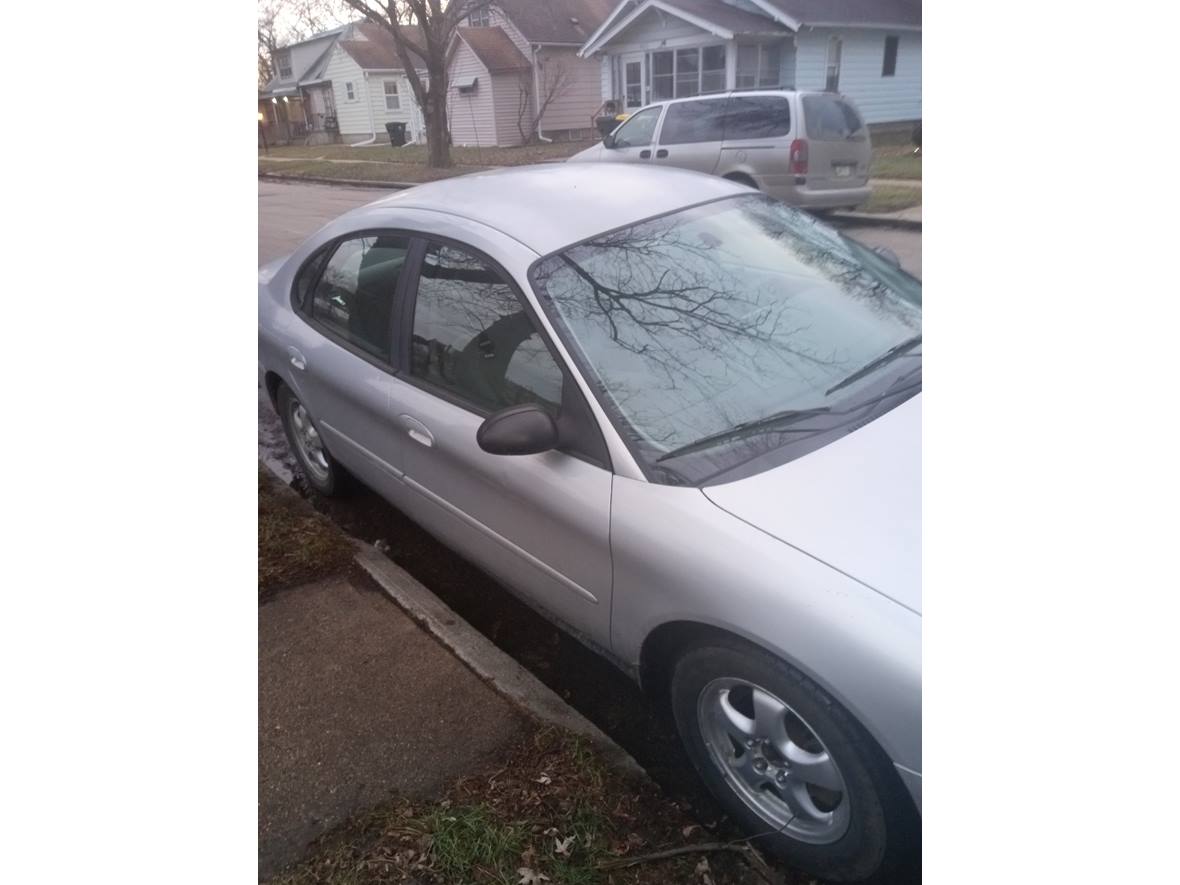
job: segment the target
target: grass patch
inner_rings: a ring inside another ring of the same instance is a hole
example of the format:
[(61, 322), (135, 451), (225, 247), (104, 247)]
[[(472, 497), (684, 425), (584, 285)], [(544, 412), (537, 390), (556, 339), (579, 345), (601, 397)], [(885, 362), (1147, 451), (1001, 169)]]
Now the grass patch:
[(406, 801), (393, 802), (351, 820), (314, 843), (303, 861), (271, 879), (267, 885), (371, 885), (395, 882), (428, 885), (516, 885), (531, 873), (554, 885), (654, 885), (658, 883), (702, 881), (697, 865), (705, 858), (715, 885), (747, 885), (764, 882), (743, 855), (733, 852), (693, 853), (627, 867), (605, 868), (608, 864), (654, 851), (713, 840), (648, 782), (633, 781), (609, 769), (596, 751), (585, 739), (548, 727), (521, 741), (498, 771), (462, 779), (441, 800), (417, 807)]
[(916, 187), (885, 185), (873, 185), (870, 199), (857, 210), (868, 213), (885, 213), (898, 211), (916, 206), (920, 206), (922, 202), (922, 188)]
[[(299, 146), (272, 147), (269, 152), (259, 151), (260, 162), (267, 157), (338, 160), (366, 160), (405, 164), (426, 165), (427, 151), (424, 145), (412, 144), (398, 149), (386, 144), (363, 147), (353, 147), (345, 145)], [(515, 166), (564, 159), (596, 143), (592, 141), (531, 145), (504, 148), (492, 147), (451, 147), (452, 161), (459, 166)]]
[(258, 580), (260, 597), (285, 587), (314, 580), (346, 569), (351, 564), (355, 551), (351, 542), (334, 524), (313, 509), (295, 493), (285, 487), (260, 464), (258, 479)]
[(485, 805), (475, 805), (456, 808), (436, 808), (423, 819), (424, 831), (430, 835), (430, 848), (435, 870), (447, 881), (469, 881), (481, 875), (486, 879), (511, 885), (520, 877), (515, 872), (519, 865), (519, 859), (526, 846), (528, 833), (524, 825), (498, 820)]
[(870, 177), (877, 178), (915, 180), (920, 181), (922, 177), (922, 155), (914, 153), (913, 145), (873, 145), (870, 171)]

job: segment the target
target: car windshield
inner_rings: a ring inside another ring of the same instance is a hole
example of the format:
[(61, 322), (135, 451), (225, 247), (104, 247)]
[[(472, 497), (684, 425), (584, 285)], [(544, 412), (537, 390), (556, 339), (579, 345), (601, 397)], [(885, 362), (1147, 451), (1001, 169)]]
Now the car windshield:
[(845, 434), (913, 395), (920, 385), (921, 283), (883, 258), (803, 213), (761, 195), (742, 195), (676, 212), (609, 233), (538, 261), (529, 273), (536, 293), (633, 452), (654, 481), (695, 485), (732, 479), (783, 463)]

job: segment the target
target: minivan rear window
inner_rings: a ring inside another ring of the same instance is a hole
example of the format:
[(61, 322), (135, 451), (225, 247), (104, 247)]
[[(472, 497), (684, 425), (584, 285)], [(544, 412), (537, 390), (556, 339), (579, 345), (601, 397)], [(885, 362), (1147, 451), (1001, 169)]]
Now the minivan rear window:
[(855, 108), (847, 101), (836, 95), (815, 94), (803, 96), (802, 101), (808, 137), (817, 140), (844, 140), (861, 133), (864, 128), (864, 124)]
[(726, 121), (725, 139), (729, 140), (779, 137), (787, 135), (791, 130), (790, 105), (786, 98), (774, 96), (735, 96), (730, 99)]

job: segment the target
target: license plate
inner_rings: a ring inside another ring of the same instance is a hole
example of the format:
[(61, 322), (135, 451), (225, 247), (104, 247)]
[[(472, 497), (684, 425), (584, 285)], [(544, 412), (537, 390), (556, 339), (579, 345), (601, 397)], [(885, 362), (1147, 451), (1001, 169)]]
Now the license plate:
[(856, 168), (852, 165), (835, 165), (834, 170), (836, 177), (850, 177), (854, 168)]

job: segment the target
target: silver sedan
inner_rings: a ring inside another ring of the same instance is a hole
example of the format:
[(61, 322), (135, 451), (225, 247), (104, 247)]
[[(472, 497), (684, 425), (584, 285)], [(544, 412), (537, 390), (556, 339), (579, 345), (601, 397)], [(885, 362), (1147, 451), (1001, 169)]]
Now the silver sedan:
[(259, 282), (259, 370), (309, 484), (322, 494), (338, 493), (355, 477), (627, 671), (670, 710), (689, 754), (710, 790), (763, 847), (811, 874), (848, 882), (886, 874), (915, 851), (921, 798), (920, 539), (921, 285), (892, 262), (796, 210), (722, 179), (684, 171), (616, 165), (555, 164), (458, 178), (413, 188), (346, 214), (321, 230), (290, 256), (262, 267)]

